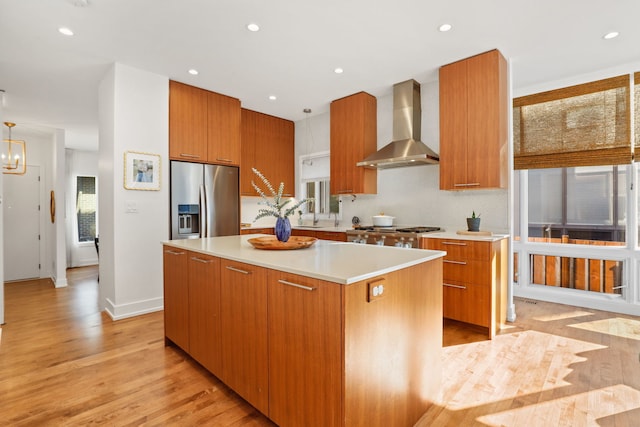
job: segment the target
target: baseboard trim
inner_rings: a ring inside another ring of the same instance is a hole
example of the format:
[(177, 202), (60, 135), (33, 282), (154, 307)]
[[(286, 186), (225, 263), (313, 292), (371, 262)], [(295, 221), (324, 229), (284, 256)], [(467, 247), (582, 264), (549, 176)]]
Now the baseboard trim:
[(137, 316), (163, 310), (163, 298), (156, 298), (123, 304), (117, 305), (112, 302), (109, 298), (105, 298), (106, 302), (104, 310), (114, 321)]

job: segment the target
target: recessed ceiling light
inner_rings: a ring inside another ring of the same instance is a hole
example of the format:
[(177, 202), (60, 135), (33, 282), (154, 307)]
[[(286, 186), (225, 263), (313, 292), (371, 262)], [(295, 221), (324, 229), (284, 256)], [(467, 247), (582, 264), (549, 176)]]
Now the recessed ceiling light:
[(443, 24), (439, 27), (439, 31), (442, 32), (446, 32), (450, 30), (451, 30), (452, 26), (449, 24)]
[(609, 40), (607, 39), (612, 39), (617, 37), (619, 34), (618, 32), (612, 31), (614, 32), (610, 32), (604, 35), (603, 38)]
[(270, 95), (269, 97), (270, 101), (271, 99), (272, 101), (277, 99), (278, 98), (274, 95)]
[(200, 73), (195, 69), (189, 69), (188, 72), (189, 74), (193, 75), (197, 75)]
[(67, 36), (71, 36), (74, 35), (73, 31), (70, 29), (66, 27), (61, 27), (57, 30), (62, 34)]
[(247, 29), (250, 31), (255, 32), (259, 31), (260, 27), (256, 24), (255, 23), (251, 23), (247, 25)]
[(339, 68), (335, 68), (334, 71), (337, 74), (342, 74), (344, 70), (343, 69), (338, 67)]

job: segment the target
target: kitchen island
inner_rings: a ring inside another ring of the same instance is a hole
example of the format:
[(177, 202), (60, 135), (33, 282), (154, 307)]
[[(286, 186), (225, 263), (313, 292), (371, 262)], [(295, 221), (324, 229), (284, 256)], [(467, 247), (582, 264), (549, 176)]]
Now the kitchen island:
[(442, 251), (393, 248), (318, 240), (311, 248), (288, 251), (270, 251), (254, 249), (247, 240), (258, 235), (246, 235), (170, 241), (164, 243), (165, 321), (166, 342), (180, 347), (250, 403), (280, 426), (409, 426), (415, 424), (438, 393), (441, 377), (442, 317)]

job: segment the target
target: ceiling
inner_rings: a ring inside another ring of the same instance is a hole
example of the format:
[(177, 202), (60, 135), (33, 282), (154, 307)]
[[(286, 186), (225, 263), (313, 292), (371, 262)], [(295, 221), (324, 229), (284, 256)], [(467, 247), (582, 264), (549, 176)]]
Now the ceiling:
[[(391, 94), (392, 84), (412, 78), (422, 83), (436, 80), (438, 66), (498, 47), (510, 61), (514, 89), (640, 60), (638, 45), (640, 38), (640, 3), (636, 0), (446, 0), (400, 0), (375, 2), (363, 0), (0, 0), (0, 89), (4, 89), (4, 119), (35, 130), (64, 129), (67, 148), (96, 150), (98, 145), (98, 84), (111, 64), (117, 62), (241, 99), (243, 107), (293, 120), (305, 118), (304, 108), (311, 108), (314, 115), (328, 111), (330, 101), (363, 90), (380, 97)], [(57, 31), (62, 25), (75, 31), (73, 36), (64, 36)], [(602, 36), (612, 30), (620, 33), (619, 37), (606, 41)], [(448, 33), (437, 30), (444, 22), (454, 26)], [(251, 33), (246, 27), (250, 23), (258, 23), (260, 31)], [(190, 67), (199, 70), (197, 77), (188, 73)], [(345, 70), (341, 75), (333, 72), (338, 66)]]

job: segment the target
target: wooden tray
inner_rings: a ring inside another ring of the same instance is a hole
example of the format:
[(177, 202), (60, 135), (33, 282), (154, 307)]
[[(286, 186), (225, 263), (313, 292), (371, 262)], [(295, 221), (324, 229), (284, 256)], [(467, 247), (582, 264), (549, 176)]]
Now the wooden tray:
[(300, 236), (290, 236), (287, 242), (282, 242), (277, 240), (276, 236), (263, 236), (265, 237), (260, 237), (248, 239), (248, 242), (257, 249), (270, 250), (290, 250), (307, 248), (313, 245), (318, 239), (314, 237)]

